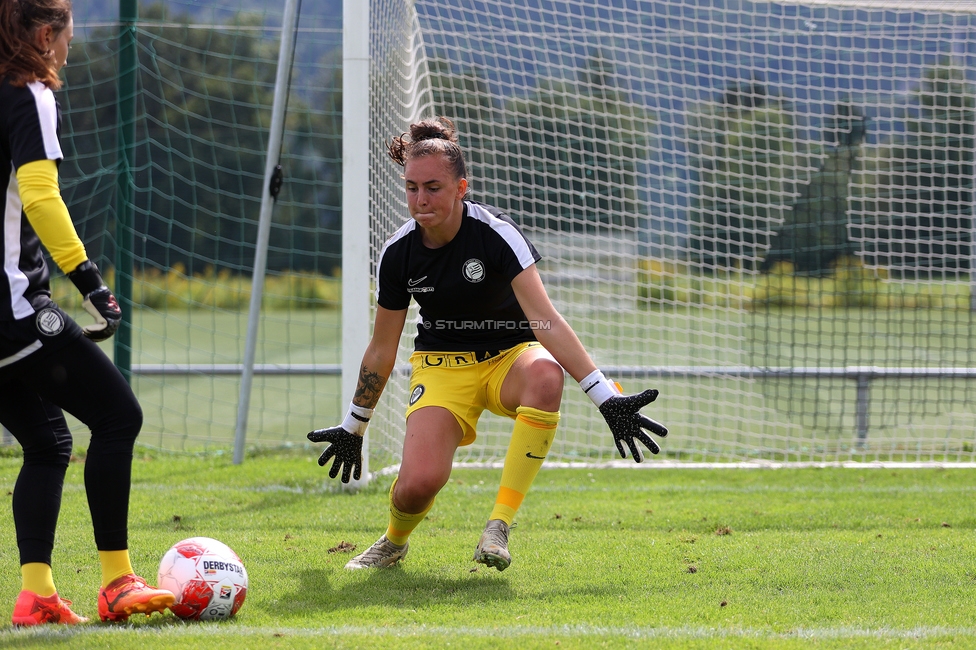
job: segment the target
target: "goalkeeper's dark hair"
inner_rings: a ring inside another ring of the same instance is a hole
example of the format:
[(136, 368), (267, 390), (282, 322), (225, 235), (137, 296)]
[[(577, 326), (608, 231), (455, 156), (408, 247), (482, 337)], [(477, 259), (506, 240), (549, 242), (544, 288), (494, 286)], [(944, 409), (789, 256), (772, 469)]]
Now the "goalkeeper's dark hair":
[(0, 0), (0, 77), (8, 77), (13, 85), (22, 87), (28, 83), (38, 81), (52, 89), (59, 89), (62, 83), (51, 51), (45, 52), (38, 49), (35, 43), (36, 30), (49, 24), (57, 35), (66, 28), (72, 15), (72, 0)]
[(391, 159), (399, 165), (404, 166), (408, 160), (438, 154), (444, 155), (458, 180), (467, 176), (463, 152), (458, 143), (457, 131), (453, 122), (444, 116), (420, 121), (410, 125), (410, 131), (393, 138), (388, 145), (388, 153)]

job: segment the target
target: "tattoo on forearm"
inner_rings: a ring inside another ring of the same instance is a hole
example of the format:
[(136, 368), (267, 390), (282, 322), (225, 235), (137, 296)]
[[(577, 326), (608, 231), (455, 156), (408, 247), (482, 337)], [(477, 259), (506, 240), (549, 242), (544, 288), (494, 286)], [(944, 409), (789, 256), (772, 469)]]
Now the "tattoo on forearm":
[(354, 402), (358, 405), (367, 408), (373, 408), (375, 407), (384, 388), (388, 378), (368, 369), (364, 364), (361, 368), (355, 393)]

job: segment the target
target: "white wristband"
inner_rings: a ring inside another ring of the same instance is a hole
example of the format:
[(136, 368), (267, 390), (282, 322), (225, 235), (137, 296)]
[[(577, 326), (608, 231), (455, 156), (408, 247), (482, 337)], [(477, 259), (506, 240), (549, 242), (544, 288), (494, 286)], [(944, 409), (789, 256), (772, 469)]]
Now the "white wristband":
[(601, 370), (597, 369), (592, 372), (579, 382), (580, 386), (597, 407), (601, 406), (606, 400), (619, 394), (615, 385), (606, 378)]
[(343, 429), (360, 436), (364, 435), (370, 419), (374, 410), (350, 403), (349, 409), (341, 425)]

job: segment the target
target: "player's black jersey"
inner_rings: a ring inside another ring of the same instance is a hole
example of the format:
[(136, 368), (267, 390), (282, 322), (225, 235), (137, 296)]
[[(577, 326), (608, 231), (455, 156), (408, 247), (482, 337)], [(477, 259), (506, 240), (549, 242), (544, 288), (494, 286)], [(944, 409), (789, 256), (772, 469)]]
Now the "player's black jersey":
[(402, 227), (384, 244), (377, 271), (377, 305), (390, 310), (407, 309), (412, 295), (420, 306), (420, 321), (414, 349), (424, 351), (484, 351), (502, 349), (536, 339), (511, 286), (512, 279), (542, 258), (514, 222), (498, 209), (472, 201), (464, 201), (460, 230), (449, 243), (437, 249), (427, 248), (422, 242), (420, 229), (413, 219)]
[(3, 250), (3, 268), (0, 274), (0, 321), (18, 320), (35, 314), (28, 297), (40, 290), (49, 290), (49, 272), (43, 256), (39, 239), (24, 213), (15, 172), (22, 165), (40, 160), (61, 160), (63, 156), (59, 142), (60, 114), (58, 104), (52, 91), (40, 82), (29, 83), (24, 87), (13, 87), (5, 77), (0, 81), (0, 169), (6, 170), (7, 178), (3, 215), (3, 227), (0, 232)]

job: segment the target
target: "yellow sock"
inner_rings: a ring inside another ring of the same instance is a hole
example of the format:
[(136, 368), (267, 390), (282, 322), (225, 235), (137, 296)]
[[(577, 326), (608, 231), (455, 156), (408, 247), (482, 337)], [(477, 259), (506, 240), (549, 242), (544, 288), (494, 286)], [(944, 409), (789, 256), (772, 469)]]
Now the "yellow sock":
[(121, 576), (134, 573), (130, 560), (128, 550), (118, 550), (116, 551), (98, 551), (100, 561), (102, 570), (102, 588), (106, 587), (113, 581)]
[(36, 562), (34, 563), (28, 563), (21, 566), (22, 580), (22, 589), (32, 592), (42, 597), (50, 597), (56, 593), (56, 588), (54, 584), (51, 566), (45, 563)]
[(395, 479), (389, 493), (390, 507), (390, 517), (386, 537), (393, 543), (399, 546), (405, 545), (409, 537), (412, 532), (423, 520), (429, 512), (434, 504), (434, 499), (423, 512), (415, 514), (405, 513), (400, 510), (394, 505), (393, 496), (396, 479)]
[(518, 408), (512, 435), (505, 459), (500, 486), (494, 507), (488, 519), (500, 519), (510, 526), (525, 496), (536, 477), (552, 444), (560, 416), (559, 412), (550, 412), (523, 406)]

